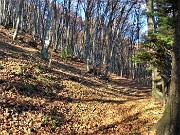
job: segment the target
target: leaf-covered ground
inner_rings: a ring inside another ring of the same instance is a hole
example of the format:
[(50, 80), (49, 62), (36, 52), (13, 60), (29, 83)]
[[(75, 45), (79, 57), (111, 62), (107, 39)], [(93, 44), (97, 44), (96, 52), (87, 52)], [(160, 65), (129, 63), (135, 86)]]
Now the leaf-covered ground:
[(109, 82), (97, 78), (92, 75), (85, 72), (85, 67), (84, 63), (77, 62), (68, 60), (67, 63), (63, 61), (58, 53), (54, 53), (50, 69), (48, 66), (48, 62), (42, 59), (40, 53), (40, 44), (37, 48), (33, 48), (40, 43), (34, 41), (30, 35), (24, 33), (20, 33), (19, 40), (12, 42), (12, 31), (0, 27), (0, 134), (5, 135), (10, 134), (21, 135), (28, 134), (49, 135), (53, 134), (62, 135), (99, 135), (103, 134), (110, 135), (145, 135), (154, 134), (148, 131), (161, 116), (162, 112), (160, 104), (152, 99), (150, 95), (150, 88), (134, 81), (112, 75)]

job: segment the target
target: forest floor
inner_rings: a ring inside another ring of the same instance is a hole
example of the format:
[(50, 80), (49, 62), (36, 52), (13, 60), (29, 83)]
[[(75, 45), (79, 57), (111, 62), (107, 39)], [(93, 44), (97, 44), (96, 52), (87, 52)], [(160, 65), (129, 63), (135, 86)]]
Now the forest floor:
[(60, 58), (60, 54), (54, 52), (50, 69), (47, 65), (49, 63), (41, 58), (40, 47), (34, 48), (29, 42), (32, 38), (29, 34), (21, 33), (18, 41), (12, 42), (12, 31), (0, 27), (0, 134), (3, 135), (13, 134), (22, 135), (28, 134), (49, 135), (53, 134), (60, 135), (99, 135), (103, 134), (108, 135), (149, 135), (154, 133), (148, 131), (157, 121), (161, 117), (162, 113), (161, 105), (151, 98), (150, 88), (134, 81), (113, 75), (110, 76), (110, 82), (99, 79), (91, 74), (86, 73), (84, 63), (69, 60), (65, 62)]

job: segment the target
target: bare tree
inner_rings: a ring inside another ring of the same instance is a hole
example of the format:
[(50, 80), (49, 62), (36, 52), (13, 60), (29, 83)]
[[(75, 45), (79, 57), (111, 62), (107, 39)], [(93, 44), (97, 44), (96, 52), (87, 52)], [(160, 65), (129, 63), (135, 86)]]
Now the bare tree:
[(13, 36), (13, 40), (14, 40), (18, 37), (17, 36), (19, 30), (19, 26), (22, 16), (22, 12), (23, 4), (24, 0), (20, 0), (19, 3), (19, 7), (18, 16), (16, 24), (16, 28)]
[(51, 25), (51, 20), (52, 14), (54, 3), (56, 1), (52, 0), (51, 0), (49, 4), (48, 13), (46, 20), (45, 35), (44, 34), (45, 38), (43, 42), (42, 50), (41, 51), (43, 58), (48, 59), (48, 51), (50, 44), (51, 38), (49, 37), (51, 37), (50, 33)]

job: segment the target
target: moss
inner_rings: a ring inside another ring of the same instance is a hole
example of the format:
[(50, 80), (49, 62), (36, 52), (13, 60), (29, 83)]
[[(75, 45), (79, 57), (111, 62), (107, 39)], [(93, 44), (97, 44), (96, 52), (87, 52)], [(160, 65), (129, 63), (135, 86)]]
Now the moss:
[(152, 129), (152, 130), (156, 130), (156, 135), (163, 135), (167, 134), (168, 135), (167, 133), (167, 131), (168, 133), (171, 126), (171, 125), (170, 118), (171, 120), (170, 115), (170, 105), (169, 103), (166, 107), (166, 108), (162, 117), (154, 126)]
[(163, 101), (163, 93), (158, 90), (160, 89), (152, 89), (152, 97), (153, 97), (157, 100), (162, 103)]
[(2, 65), (0, 65), (0, 70), (3, 70), (4, 68), (4, 66)]
[(23, 93), (29, 94), (34, 92), (38, 90), (38, 85), (36, 84), (21, 84), (19, 88), (20, 93), (21, 92), (25, 92)]

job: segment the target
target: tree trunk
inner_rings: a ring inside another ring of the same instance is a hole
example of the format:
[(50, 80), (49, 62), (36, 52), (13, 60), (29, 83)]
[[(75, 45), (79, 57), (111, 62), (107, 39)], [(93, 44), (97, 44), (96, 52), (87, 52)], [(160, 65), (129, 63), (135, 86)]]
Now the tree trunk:
[(85, 24), (86, 38), (86, 45), (85, 49), (86, 63), (86, 71), (89, 72), (90, 68), (90, 7), (91, 9), (90, 5), (91, 1), (88, 0), (87, 2), (87, 6), (85, 12)]
[(100, 6), (100, 0), (98, 0), (97, 5), (97, 12), (96, 13), (97, 15), (95, 23), (95, 27), (93, 33), (93, 39), (92, 44), (93, 48), (92, 46), (93, 50), (92, 49), (93, 53), (93, 57), (92, 55), (93, 59), (93, 69), (96, 70), (97, 70), (97, 66), (99, 62), (97, 64), (97, 40), (98, 36), (99, 24), (99, 20), (100, 14), (99, 16)]
[(0, 0), (0, 24), (2, 24), (2, 11), (3, 9), (2, 4), (2, 0)]
[(41, 40), (42, 38), (41, 25), (41, 2), (42, 1), (38, 0), (38, 36)]
[(86, 47), (85, 51), (86, 59), (86, 69), (88, 73), (90, 69), (90, 34), (89, 21), (89, 17), (86, 17), (85, 23), (86, 27), (85, 25), (86, 29), (85, 27), (86, 31)]
[(43, 42), (42, 51), (41, 52), (44, 59), (48, 59), (48, 51), (50, 43), (50, 35), (51, 21), (52, 12), (54, 3), (54, 0), (51, 0), (50, 2), (50, 6), (48, 11), (48, 15), (46, 21), (45, 36), (45, 38)]
[[(163, 103), (162, 84), (162, 79), (160, 75), (159, 74), (158, 69), (157, 67), (153, 67), (153, 65), (151, 65), (152, 69), (152, 96), (156, 99)], [(153, 4), (154, 0), (146, 0), (147, 12), (149, 14), (147, 18), (148, 28), (148, 33), (151, 33), (155, 31), (155, 27), (156, 27), (153, 20)]]
[(18, 16), (16, 24), (16, 28), (13, 36), (13, 40), (16, 40), (19, 29), (19, 26), (22, 14), (22, 9), (24, 0), (21, 0), (19, 4), (19, 9)]

